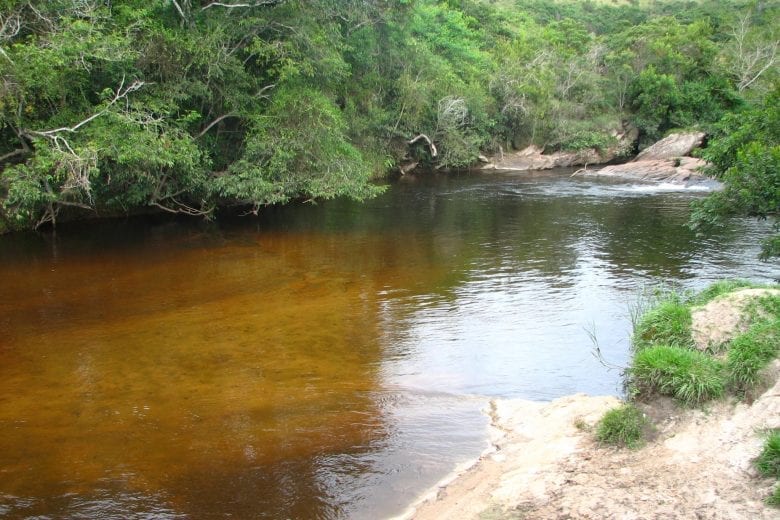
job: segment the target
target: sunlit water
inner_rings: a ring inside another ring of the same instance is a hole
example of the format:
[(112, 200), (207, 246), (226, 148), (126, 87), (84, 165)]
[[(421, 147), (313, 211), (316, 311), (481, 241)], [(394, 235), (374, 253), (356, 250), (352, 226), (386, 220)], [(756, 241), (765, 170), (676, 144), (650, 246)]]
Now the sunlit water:
[(59, 230), (58, 235), (0, 236), (0, 516), (11, 518), (380, 518), (402, 513), (424, 490), (487, 447), (485, 405), (493, 396), (547, 400), (570, 393), (621, 394), (620, 372), (607, 370), (592, 356), (592, 333), (607, 360), (620, 366), (628, 360), (629, 313), (641, 289), (661, 282), (694, 289), (728, 276), (769, 282), (780, 276), (777, 265), (757, 262), (758, 239), (769, 232), (769, 224), (741, 220), (711, 236), (695, 237), (685, 226), (690, 201), (703, 193), (671, 186), (617, 184), (551, 173), (530, 175), (490, 174), (408, 179), (366, 205), (338, 201), (272, 210), (260, 219), (221, 220), (219, 224), (149, 219), (88, 223)]

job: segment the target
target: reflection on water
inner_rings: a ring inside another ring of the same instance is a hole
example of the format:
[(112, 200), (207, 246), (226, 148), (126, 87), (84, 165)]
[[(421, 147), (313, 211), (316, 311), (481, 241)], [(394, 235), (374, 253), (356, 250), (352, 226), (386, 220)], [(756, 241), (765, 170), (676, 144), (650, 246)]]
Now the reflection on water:
[(758, 264), (756, 242), (769, 226), (741, 221), (714, 236), (696, 237), (684, 227), (694, 192), (548, 175), (499, 175), (439, 177), (403, 183), (366, 205), (340, 202), (272, 210), (261, 221), (242, 220), (217, 224), (147, 220), (83, 224), (50, 236), (3, 237), (0, 242), (0, 513), (9, 517), (86, 518), (202, 518), (227, 515), (242, 518), (375, 518), (400, 513), (416, 496), (462, 461), (484, 450), (486, 419), (480, 411), (491, 396), (518, 396), (543, 400), (575, 392), (620, 393), (620, 375), (606, 370), (590, 354), (589, 330), (595, 332), (605, 356), (617, 364), (627, 361), (628, 309), (640, 287), (662, 280), (695, 288), (730, 275), (768, 281), (778, 276), (777, 264)]

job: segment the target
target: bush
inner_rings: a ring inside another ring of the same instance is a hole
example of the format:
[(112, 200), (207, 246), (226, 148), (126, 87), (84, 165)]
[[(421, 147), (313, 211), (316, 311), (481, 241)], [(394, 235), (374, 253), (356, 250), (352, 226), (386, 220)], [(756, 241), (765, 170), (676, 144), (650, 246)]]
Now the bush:
[(675, 346), (653, 346), (636, 353), (633, 366), (630, 370), (631, 382), (638, 394), (652, 395), (654, 393), (671, 396), (686, 404), (693, 405), (722, 395), (724, 390), (723, 365), (717, 360), (700, 352)]
[(643, 431), (649, 424), (647, 418), (633, 405), (629, 404), (625, 404), (617, 408), (608, 411), (596, 425), (596, 437), (598, 441), (607, 444), (632, 448), (638, 447), (642, 444), (643, 436)]
[(677, 295), (672, 295), (642, 316), (635, 327), (633, 340), (634, 348), (638, 351), (656, 344), (661, 344), (684, 347), (692, 345), (691, 325), (692, 321), (690, 308), (684, 304)]

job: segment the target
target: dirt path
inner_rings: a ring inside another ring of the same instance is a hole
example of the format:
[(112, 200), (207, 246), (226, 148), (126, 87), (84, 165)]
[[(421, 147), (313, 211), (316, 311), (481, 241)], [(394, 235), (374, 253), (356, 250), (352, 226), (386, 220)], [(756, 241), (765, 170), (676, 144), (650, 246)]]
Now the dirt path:
[[(750, 463), (761, 450), (762, 438), (758, 432), (769, 427), (780, 427), (780, 385), (779, 381), (751, 405), (729, 401), (715, 403), (702, 410), (683, 409), (666, 400), (656, 401), (646, 412), (656, 420), (656, 438), (639, 450), (621, 450), (597, 446), (589, 429), (604, 412), (618, 403), (615, 398), (578, 395), (559, 399), (547, 404), (522, 401), (497, 401), (492, 411), (493, 423), (498, 433), (494, 441), (497, 451), (484, 456), (476, 465), (446, 486), (431, 494), (412, 517), (418, 520), (451, 518), (464, 519), (670, 519), (780, 519), (780, 510), (765, 506), (761, 500), (771, 491), (773, 481), (758, 477)], [(780, 368), (780, 362), (775, 362), (775, 374)]]

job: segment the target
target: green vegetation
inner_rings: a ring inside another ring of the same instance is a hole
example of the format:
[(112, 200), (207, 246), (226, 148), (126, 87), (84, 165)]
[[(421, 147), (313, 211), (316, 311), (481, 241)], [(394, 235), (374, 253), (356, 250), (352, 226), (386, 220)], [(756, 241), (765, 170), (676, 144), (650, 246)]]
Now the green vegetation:
[(700, 128), (712, 133), (708, 155), (730, 189), (700, 207), (699, 230), (733, 213), (772, 217), (777, 211), (777, 70), (771, 50), (778, 37), (778, 7), (751, 0), (673, 2), (590, 2), (543, 0), (278, 0), (213, 2), (209, 0), (127, 0), (107, 2), (76, 0), (3, 0), (0, 13), (0, 219), (19, 229), (52, 223), (64, 215), (127, 213), (146, 207), (179, 214), (210, 216), (221, 207), (240, 206), (256, 214), (265, 205), (343, 196), (361, 199), (380, 192), (375, 180), (405, 164), (453, 168), (470, 166), (483, 154), (535, 144), (548, 151), (611, 148), (615, 143), (614, 133), (634, 124), (644, 145), (676, 128)]
[(720, 397), (724, 392), (723, 367), (719, 361), (703, 353), (684, 347), (657, 345), (645, 349), (636, 353), (630, 373), (635, 390), (645, 396), (656, 394), (672, 396), (681, 402), (690, 405), (695, 405), (710, 399)]
[(687, 406), (695, 406), (728, 394), (743, 398), (753, 398), (762, 385), (762, 372), (772, 360), (780, 356), (780, 296), (772, 293), (752, 299), (742, 310), (742, 320), (747, 329), (722, 345), (716, 345), (706, 351), (699, 351), (692, 338), (692, 307), (699, 306), (743, 288), (757, 288), (778, 289), (778, 286), (761, 286), (745, 281), (720, 281), (696, 294), (660, 291), (653, 296), (650, 306), (637, 305), (641, 310), (635, 318), (633, 339), (634, 355), (631, 366), (626, 370), (630, 401), (622, 408), (608, 412), (597, 426), (597, 439), (602, 442), (631, 445), (624, 437), (635, 443), (641, 438), (642, 427), (631, 422), (638, 420), (628, 408), (633, 408), (633, 401), (644, 400), (660, 395), (670, 397)]
[(780, 430), (776, 430), (769, 433), (763, 449), (763, 450), (755, 462), (756, 466), (762, 476), (780, 478)]
[(636, 353), (629, 374), (633, 392), (640, 397), (657, 394), (671, 396), (688, 405), (693, 405), (721, 396), (727, 389), (735, 395), (746, 396), (761, 383), (761, 371), (780, 353), (780, 296), (770, 295), (758, 298), (744, 310), (744, 319), (750, 326), (726, 344), (713, 346), (715, 351), (725, 350), (725, 359), (697, 350), (693, 343), (691, 327), (691, 307), (704, 304), (737, 289), (758, 286), (744, 281), (721, 281), (696, 294), (662, 293), (653, 306), (638, 318), (634, 328), (633, 345)]
[(670, 293), (654, 307), (640, 317), (634, 332), (634, 347), (639, 351), (652, 345), (661, 343), (673, 346), (688, 347), (692, 345), (691, 328), (691, 309), (682, 301), (680, 296), (674, 293)]
[(647, 418), (634, 405), (629, 403), (608, 411), (596, 425), (596, 438), (601, 443), (632, 448), (636, 448), (641, 446), (643, 438), (643, 432), (649, 425)]
[(765, 477), (775, 477), (778, 481), (772, 494), (768, 496), (766, 500), (767, 504), (775, 506), (780, 506), (780, 430), (772, 430), (769, 434), (765, 442), (764, 447), (761, 453), (755, 461), (755, 465), (761, 475)]
[(743, 395), (748, 392), (760, 382), (760, 371), (772, 360), (780, 354), (780, 317), (773, 320), (761, 320), (750, 327), (747, 331), (731, 341), (728, 351), (726, 365), (728, 377), (728, 383), (734, 392)]

